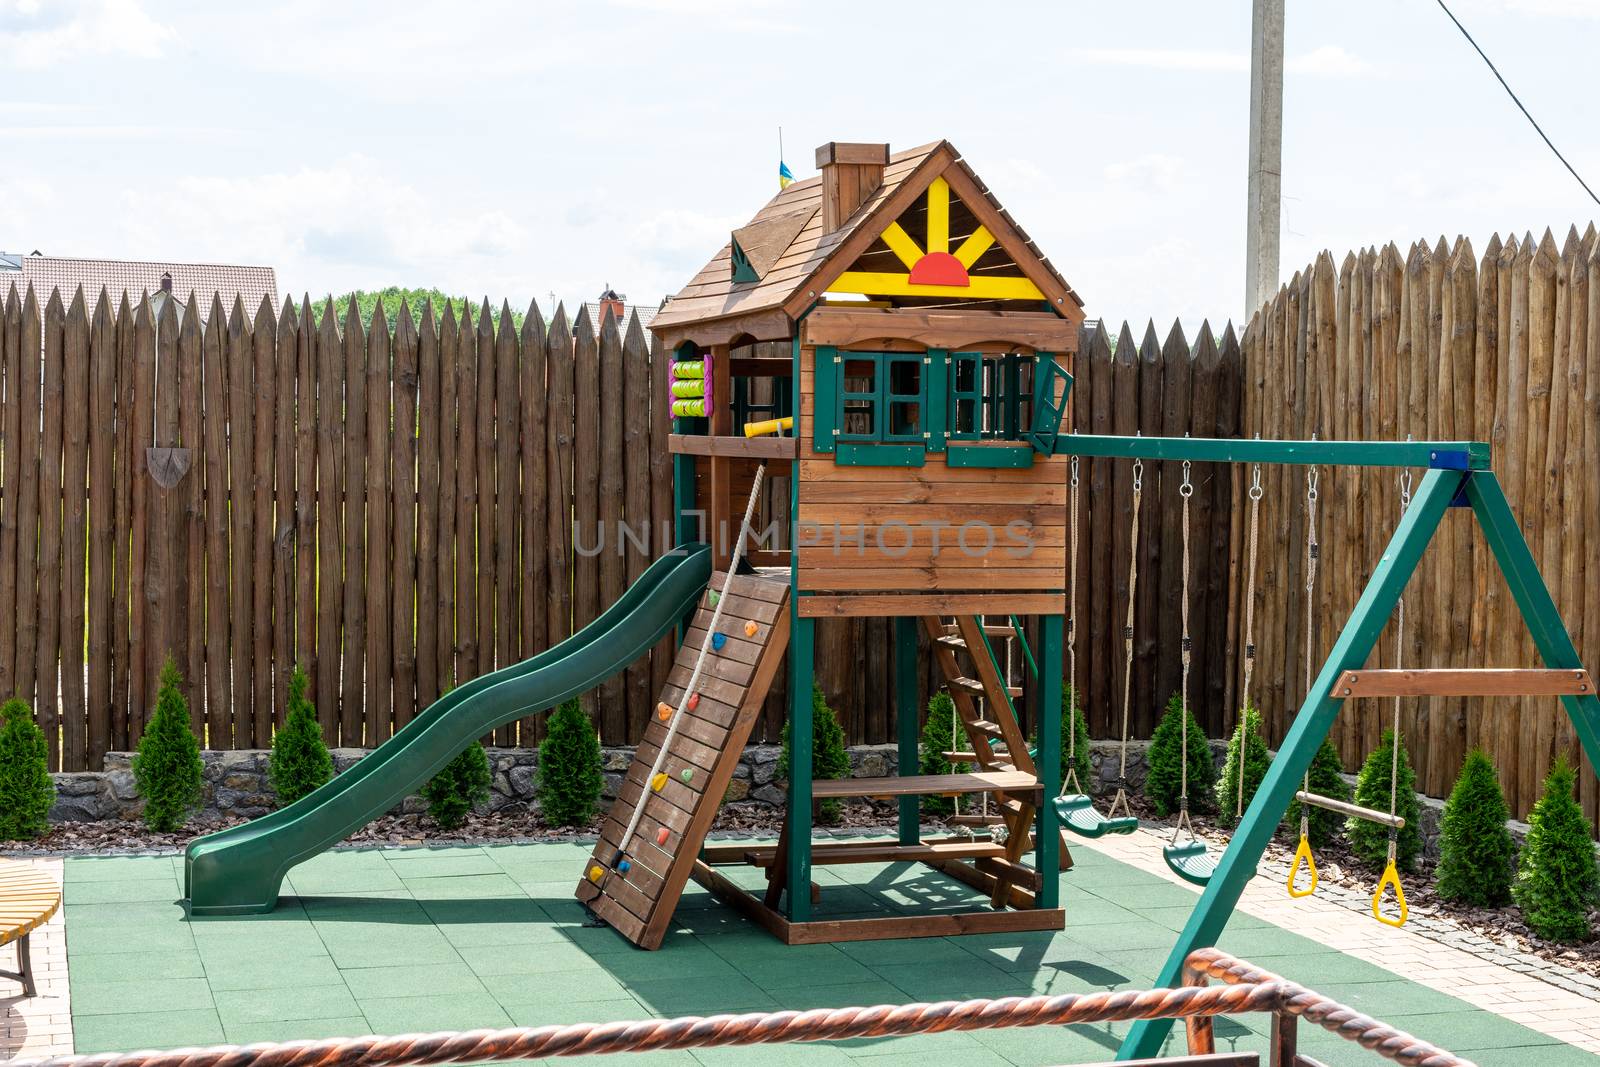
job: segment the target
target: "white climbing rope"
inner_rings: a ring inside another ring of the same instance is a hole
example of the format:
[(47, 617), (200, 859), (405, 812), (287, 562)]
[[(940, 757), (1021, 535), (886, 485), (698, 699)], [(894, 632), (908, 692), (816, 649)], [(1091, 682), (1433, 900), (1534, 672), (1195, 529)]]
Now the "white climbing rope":
[(1171, 843), (1176, 844), (1181, 833), (1186, 830), (1191, 841), (1196, 837), (1189, 816), (1188, 733), (1189, 715), (1187, 697), (1191, 669), (1192, 649), (1189, 620), (1191, 550), (1190, 545), (1190, 503), (1194, 491), (1191, 479), (1191, 461), (1185, 459), (1182, 466), (1183, 480), (1178, 491), (1182, 500), (1181, 517), (1182, 543), (1181, 606), (1181, 684), (1180, 688), (1181, 722), (1181, 776), (1179, 816), (1175, 824)]
[(1078, 526), (1079, 504), (1079, 457), (1075, 455), (1070, 459), (1069, 564), (1069, 607), (1067, 625), (1067, 647), (1070, 699), (1068, 713), (1071, 720), (1068, 725), (1068, 772), (1062, 779), (1060, 795), (1067, 795), (1069, 782), (1081, 793), (1083, 789), (1076, 772), (1076, 713), (1079, 697), (1076, 679), (1076, 662), (1075, 645), (1079, 533)]
[(1132, 671), (1134, 652), (1134, 617), (1137, 588), (1139, 541), (1139, 521), (1141, 508), (1143, 464), (1142, 459), (1135, 459), (1133, 466), (1130, 548), (1128, 595), (1124, 629), (1125, 665), (1122, 710), (1121, 747), (1117, 791), (1108, 811), (1108, 818), (1116, 818), (1119, 808), (1128, 817), (1132, 816), (1126, 791), (1126, 775), (1129, 741)]
[[(1252, 484), (1248, 492), (1251, 502), (1248, 545), (1247, 586), (1245, 601), (1245, 650), (1242, 691), (1241, 720), (1245, 709), (1249, 707), (1250, 693), (1256, 650), (1253, 638), (1253, 628), (1260, 504), (1264, 494), (1260, 463), (1254, 465), (1252, 472)], [(1237, 783), (1236, 819), (1243, 817), (1244, 745), (1241, 737)]]
[(744, 550), (767, 465), (763, 463), (757, 467), (750, 495), (726, 574), (691, 675), (683, 690), (676, 709), (650, 769), (642, 784), (640, 800), (635, 806), (619, 846), (618, 861), (625, 856), (642, 816), (652, 788), (652, 782), (661, 771), (692, 696), (696, 691), (715, 636)]

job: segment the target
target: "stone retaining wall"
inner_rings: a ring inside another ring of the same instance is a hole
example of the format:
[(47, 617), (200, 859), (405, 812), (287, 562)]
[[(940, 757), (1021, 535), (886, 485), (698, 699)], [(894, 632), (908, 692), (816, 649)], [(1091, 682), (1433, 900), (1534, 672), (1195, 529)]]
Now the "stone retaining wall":
[[(129, 753), (109, 753), (103, 771), (54, 774), (58, 796), (49, 816), (52, 822), (94, 821), (137, 818), (143, 804), (135, 793)], [(272, 810), (273, 798), (268, 779), (268, 753), (264, 751), (202, 751), (204, 792), (200, 819), (211, 820), (224, 816), (256, 817)], [(493, 777), (489, 811), (537, 811), (537, 750), (489, 748), (488, 753)], [(774, 777), (780, 749), (773, 745), (751, 745), (743, 752), (726, 795), (730, 805), (780, 808), (787, 794)], [(877, 777), (897, 773), (897, 751), (894, 745), (852, 747), (850, 753), (853, 777)], [(1119, 745), (1110, 741), (1096, 741), (1091, 749), (1092, 780), (1088, 787), (1098, 796), (1113, 790), (1119, 764)], [(602, 752), (606, 801), (612, 798), (634, 754), (631, 748), (606, 748)], [(1421, 796), (1424, 852), (1435, 857), (1442, 802)], [(1129, 743), (1127, 773), (1131, 789), (1140, 790), (1146, 777), (1148, 742)], [(334, 749), (335, 768), (344, 771), (366, 754), (364, 749)], [(420, 797), (412, 795), (395, 808), (395, 812), (414, 813), (426, 808)], [(1220, 776), (1226, 743), (1213, 741), (1213, 752)], [(1513, 831), (1521, 835), (1526, 825), (1512, 822)]]

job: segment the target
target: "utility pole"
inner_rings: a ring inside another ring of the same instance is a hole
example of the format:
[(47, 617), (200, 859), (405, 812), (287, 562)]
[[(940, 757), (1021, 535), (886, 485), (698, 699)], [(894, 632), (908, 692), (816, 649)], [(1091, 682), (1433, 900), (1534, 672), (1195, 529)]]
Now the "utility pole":
[(1246, 235), (1246, 320), (1271, 298), (1278, 286), (1280, 257), (1281, 171), (1284, 40), (1284, 0), (1253, 0), (1251, 59), (1249, 151)]

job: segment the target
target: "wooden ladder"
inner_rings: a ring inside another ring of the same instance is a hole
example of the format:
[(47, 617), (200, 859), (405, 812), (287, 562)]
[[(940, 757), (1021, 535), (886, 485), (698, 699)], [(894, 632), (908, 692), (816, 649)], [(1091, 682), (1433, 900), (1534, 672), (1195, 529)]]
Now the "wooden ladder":
[[(1010, 701), (1021, 691), (1007, 686), (987, 645), (983, 622), (975, 615), (955, 616), (955, 633), (950, 633), (941, 616), (929, 615), (920, 619), (931, 641), (934, 655), (970, 744), (974, 762), (984, 772), (1022, 772), (1037, 780), (1035, 766)], [(1017, 864), (1030, 841), (1036, 811), (1035, 790), (1013, 795), (998, 790), (994, 795), (1007, 831), (1005, 865), (996, 864), (986, 872), (995, 880), (991, 902), (999, 908), (1009, 896), (1008, 866)], [(976, 677), (966, 675), (955, 653), (967, 650)], [(983, 707), (978, 706), (978, 696), (983, 697)]]

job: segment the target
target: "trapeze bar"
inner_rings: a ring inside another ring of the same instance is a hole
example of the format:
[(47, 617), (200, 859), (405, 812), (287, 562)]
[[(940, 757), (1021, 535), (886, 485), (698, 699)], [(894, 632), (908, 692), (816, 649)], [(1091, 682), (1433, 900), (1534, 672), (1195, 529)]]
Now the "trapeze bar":
[(1402, 467), (1489, 470), (1490, 448), (1488, 442), (1470, 441), (1335, 441), (1191, 438), (1063, 434), (1057, 438), (1053, 453), (1094, 457), (1232, 463), (1254, 462), (1280, 464), (1367, 467)]
[(1328, 810), (1351, 817), (1358, 818), (1391, 827), (1397, 830), (1405, 827), (1405, 821), (1403, 817), (1363, 807), (1350, 803), (1303, 791), (1297, 791), (1294, 798), (1303, 804)]

